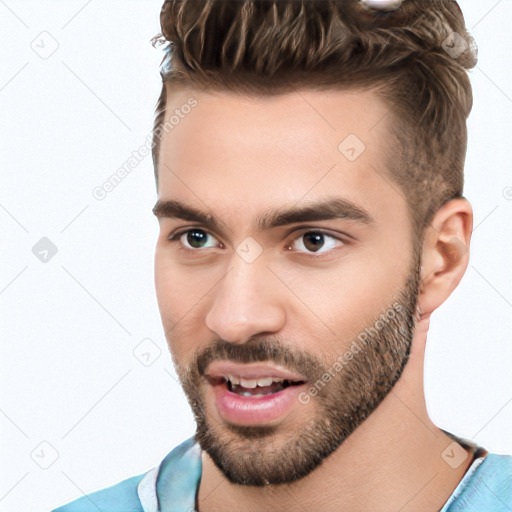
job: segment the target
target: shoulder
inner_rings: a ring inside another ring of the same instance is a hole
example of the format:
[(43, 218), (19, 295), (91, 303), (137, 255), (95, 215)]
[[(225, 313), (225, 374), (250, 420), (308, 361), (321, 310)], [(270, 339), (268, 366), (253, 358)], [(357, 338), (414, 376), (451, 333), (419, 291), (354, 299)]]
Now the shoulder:
[(144, 473), (136, 476), (126, 479), (114, 485), (91, 493), (58, 508), (51, 512), (96, 512), (100, 510), (103, 512), (118, 512), (121, 510), (124, 512), (143, 512), (142, 506), (138, 497), (137, 486), (144, 476)]
[(507, 503), (512, 507), (512, 455), (504, 455), (489, 453), (481, 465), (480, 472), (476, 473), (477, 478), (484, 482), (488, 488), (499, 496), (503, 496)]
[(158, 500), (162, 499), (165, 503), (167, 499), (177, 502), (181, 500), (190, 501), (195, 494), (196, 488), (201, 475), (201, 463), (200, 450), (193, 437), (174, 448), (157, 466), (144, 473), (128, 478), (113, 485), (88, 494), (55, 509), (50, 512), (142, 512), (158, 508)]
[(484, 459), (471, 476), (458, 498), (448, 510), (451, 512), (461, 512), (477, 510), (492, 510), (493, 512), (508, 511), (512, 509), (512, 456), (489, 453)]
[(475, 473), (476, 481), (484, 482), (491, 492), (499, 492), (499, 495), (503, 494), (503, 490), (507, 490), (506, 494), (508, 503), (512, 503), (512, 472), (512, 455), (504, 455), (489, 453), (485, 458), (480, 466)]

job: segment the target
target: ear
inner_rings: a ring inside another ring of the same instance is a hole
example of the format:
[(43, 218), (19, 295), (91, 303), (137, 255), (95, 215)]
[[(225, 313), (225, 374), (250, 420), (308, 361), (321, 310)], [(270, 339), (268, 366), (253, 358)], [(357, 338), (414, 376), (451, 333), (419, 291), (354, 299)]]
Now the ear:
[(418, 298), (418, 307), (422, 315), (429, 315), (436, 309), (448, 298), (459, 283), (466, 270), (469, 259), (469, 251), (471, 235), (473, 227), (473, 213), (471, 205), (465, 198), (456, 198), (445, 203), (436, 213), (432, 221), (425, 231), (423, 244), (421, 282)]

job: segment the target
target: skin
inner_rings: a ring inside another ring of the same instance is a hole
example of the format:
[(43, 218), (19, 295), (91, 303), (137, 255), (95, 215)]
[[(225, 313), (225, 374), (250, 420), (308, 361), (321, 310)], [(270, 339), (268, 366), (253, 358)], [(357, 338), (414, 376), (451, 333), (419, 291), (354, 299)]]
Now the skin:
[[(185, 381), (200, 354), (209, 346), (222, 341), (236, 346), (240, 354), (249, 339), (278, 341), (293, 354), (312, 354), (326, 367), (349, 348), (351, 342), (399, 297), (404, 289), (414, 261), (412, 229), (407, 204), (399, 186), (386, 176), (386, 155), (390, 118), (387, 106), (370, 91), (303, 91), (266, 99), (182, 89), (168, 94), (168, 112), (172, 112), (193, 96), (199, 104), (161, 141), (158, 200), (177, 200), (209, 213), (221, 221), (221, 232), (215, 232), (198, 223), (175, 218), (159, 217), (160, 232), (155, 251), (155, 287), (164, 330), (178, 375)], [(424, 398), (423, 371), (425, 348), (431, 313), (455, 290), (467, 267), (473, 218), (470, 204), (463, 198), (445, 203), (424, 233), (419, 272), (420, 283), (415, 312), (416, 323), (406, 364), (397, 382), (365, 420), (315, 469), (297, 481), (279, 485), (253, 486), (233, 483), (205, 451), (197, 504), (199, 512), (319, 510), (328, 511), (436, 511), (442, 507), (470, 465), (471, 457), (453, 470), (440, 455), (453, 442), (429, 418)], [(318, 199), (333, 196), (350, 200), (368, 211), (375, 220), (370, 224), (340, 218), (298, 223), (262, 231), (253, 228), (252, 220), (269, 209), (305, 205)], [(274, 427), (266, 456), (278, 451), (308, 422), (320, 418), (320, 400), (300, 405)], [(204, 382), (196, 392), (204, 401), (202, 410), (214, 433), (225, 441), (235, 441), (238, 454), (248, 453), (253, 442), (227, 426), (214, 408), (212, 392)], [(179, 240), (170, 243), (168, 235), (199, 227), (211, 234), (207, 246), (191, 254)], [(314, 229), (345, 238), (345, 243), (329, 238), (327, 251), (318, 257), (301, 243), (303, 233)], [(337, 148), (348, 134), (357, 134), (367, 149), (351, 163)], [(262, 248), (262, 254), (248, 264), (235, 250), (249, 236)]]

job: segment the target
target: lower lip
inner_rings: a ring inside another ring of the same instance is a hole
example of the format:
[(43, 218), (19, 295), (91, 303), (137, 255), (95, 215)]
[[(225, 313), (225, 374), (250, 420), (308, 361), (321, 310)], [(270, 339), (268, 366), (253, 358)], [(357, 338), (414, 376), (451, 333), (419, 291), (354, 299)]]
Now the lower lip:
[(242, 396), (232, 392), (227, 389), (226, 383), (213, 386), (215, 398), (216, 407), (221, 417), (226, 421), (231, 423), (247, 425), (266, 424), (274, 420), (279, 420), (287, 416), (298, 402), (298, 396), (305, 388), (307, 384), (301, 384), (288, 387), (278, 392), (262, 396)]

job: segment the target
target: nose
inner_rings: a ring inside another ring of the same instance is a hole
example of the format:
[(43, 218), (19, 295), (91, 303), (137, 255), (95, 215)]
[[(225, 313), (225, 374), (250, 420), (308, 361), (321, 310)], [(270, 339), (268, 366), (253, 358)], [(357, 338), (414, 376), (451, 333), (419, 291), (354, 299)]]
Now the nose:
[(235, 253), (230, 268), (213, 291), (213, 300), (206, 316), (206, 326), (223, 340), (234, 343), (243, 343), (252, 336), (276, 334), (283, 327), (286, 321), (286, 315), (284, 306), (279, 299), (279, 282), (267, 267), (263, 258), (248, 264)]

